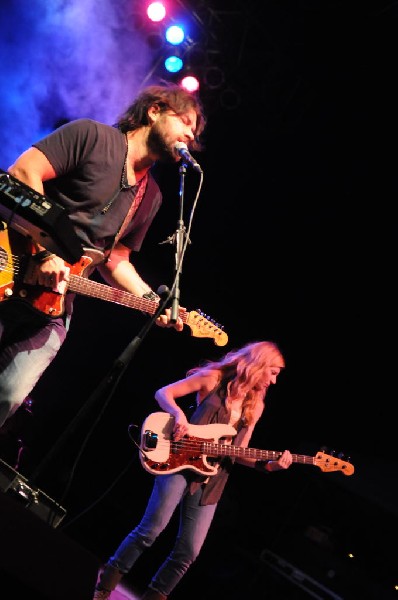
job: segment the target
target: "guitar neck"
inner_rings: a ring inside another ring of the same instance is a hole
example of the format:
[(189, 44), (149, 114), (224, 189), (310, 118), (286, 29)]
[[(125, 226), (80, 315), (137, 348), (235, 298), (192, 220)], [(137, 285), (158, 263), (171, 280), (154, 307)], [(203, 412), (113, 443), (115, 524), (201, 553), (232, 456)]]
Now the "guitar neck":
[[(227, 456), (267, 461), (278, 460), (283, 453), (280, 451), (273, 451), (248, 448), (225, 444), (217, 444), (202, 442), (201, 444), (201, 448), (204, 454), (214, 457)], [(304, 455), (292, 454), (292, 461), (298, 463), (315, 465), (315, 461), (314, 457)]]
[[(100, 299), (118, 304), (138, 310), (146, 313), (152, 315), (157, 311), (159, 304), (155, 301), (145, 298), (140, 297), (128, 292), (76, 275), (71, 274), (69, 279), (68, 290), (75, 293)], [(186, 323), (189, 315), (184, 311), (179, 310), (179, 315), (184, 323)]]

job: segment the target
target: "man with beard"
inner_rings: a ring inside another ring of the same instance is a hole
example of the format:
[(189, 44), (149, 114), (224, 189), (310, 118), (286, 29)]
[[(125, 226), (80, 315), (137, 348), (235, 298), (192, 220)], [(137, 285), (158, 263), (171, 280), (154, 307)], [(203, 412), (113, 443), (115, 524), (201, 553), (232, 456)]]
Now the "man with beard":
[[(90, 119), (78, 119), (63, 125), (22, 153), (8, 170), (11, 175), (34, 190), (66, 208), (75, 231), (87, 255), (92, 259), (86, 274), (91, 275), (96, 267), (109, 286), (159, 302), (159, 297), (140, 276), (130, 260), (131, 252), (139, 251), (146, 234), (161, 204), (162, 194), (150, 170), (156, 161), (174, 164), (182, 158), (176, 148), (200, 150), (199, 137), (205, 125), (205, 118), (200, 100), (177, 85), (172, 84), (146, 87), (113, 127)], [(73, 293), (66, 293), (63, 314), (56, 318), (40, 319), (24, 302), (9, 300), (0, 303), (0, 427), (24, 401), (56, 355), (65, 339), (72, 315)], [(70, 267), (63, 259), (34, 241), (31, 261), (34, 266), (24, 283), (57, 291), (67, 284)], [(174, 327), (178, 332), (183, 329), (182, 317), (170, 320), (170, 308), (155, 321), (161, 327)]]

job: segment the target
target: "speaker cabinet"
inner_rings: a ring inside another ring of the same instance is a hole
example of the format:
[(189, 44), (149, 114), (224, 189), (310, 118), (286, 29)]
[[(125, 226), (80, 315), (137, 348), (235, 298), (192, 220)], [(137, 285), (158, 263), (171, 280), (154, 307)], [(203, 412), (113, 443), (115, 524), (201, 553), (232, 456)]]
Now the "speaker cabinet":
[(35, 600), (69, 600), (73, 598), (81, 600), (91, 600), (97, 578), (100, 561), (88, 551), (60, 531), (51, 526), (10, 495), (0, 492), (0, 561), (1, 597), (7, 589), (8, 595), (3, 597), (19, 597), (25, 593)]

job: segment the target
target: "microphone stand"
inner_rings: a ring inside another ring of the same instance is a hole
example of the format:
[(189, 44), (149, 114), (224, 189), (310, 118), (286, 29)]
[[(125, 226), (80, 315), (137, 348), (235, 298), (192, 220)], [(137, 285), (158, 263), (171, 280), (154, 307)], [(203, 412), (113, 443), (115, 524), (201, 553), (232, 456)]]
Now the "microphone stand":
[(179, 167), (180, 179), (179, 195), (180, 203), (180, 209), (179, 218), (177, 224), (177, 229), (174, 236), (176, 250), (175, 255), (175, 276), (174, 283), (171, 294), (172, 295), (171, 312), (170, 322), (176, 323), (179, 313), (180, 287), (179, 288), (180, 276), (182, 269), (182, 264), (184, 245), (186, 230), (183, 219), (184, 209), (185, 174), (186, 176), (187, 166), (183, 161)]
[(89, 434), (85, 437), (73, 466), (63, 497), (67, 494), (73, 475), (74, 470), (92, 432), (100, 420), (115, 391), (118, 383), (140, 345), (158, 318), (162, 314), (172, 298), (170, 323), (176, 323), (179, 315), (179, 309), (180, 289), (179, 284), (183, 258), (186, 246), (190, 241), (183, 220), (184, 206), (185, 177), (187, 170), (186, 162), (182, 162), (179, 167), (180, 179), (179, 193), (180, 205), (179, 217), (175, 234), (166, 240), (166, 242), (175, 242), (176, 249), (175, 254), (175, 278), (171, 291), (165, 286), (160, 286), (157, 292), (161, 299), (157, 310), (116, 360), (110, 370), (105, 376), (86, 402), (81, 408), (61, 435), (51, 450), (39, 464), (30, 476), (30, 483), (35, 483), (50, 462), (75, 430), (81, 420), (102, 396), (106, 389), (110, 390), (90, 430)]
[[(118, 383), (136, 352), (149, 331), (155, 323), (157, 318), (163, 313), (168, 299), (168, 287), (162, 286), (158, 290), (165, 290), (161, 295), (162, 299), (157, 310), (128, 345), (118, 358), (114, 362), (110, 370), (103, 379), (60, 436), (50, 451), (32, 473), (29, 482), (35, 484), (43, 471), (72, 434), (76, 429), (80, 421), (97, 402), (101, 397), (107, 388), (109, 391), (100, 411), (98, 412), (89, 434), (85, 439), (79, 450), (79, 455), (74, 464), (76, 465), (79, 457), (80, 457), (91, 433), (100, 420), (116, 389)], [(167, 295), (166, 299), (163, 298), (165, 291), (167, 291)]]

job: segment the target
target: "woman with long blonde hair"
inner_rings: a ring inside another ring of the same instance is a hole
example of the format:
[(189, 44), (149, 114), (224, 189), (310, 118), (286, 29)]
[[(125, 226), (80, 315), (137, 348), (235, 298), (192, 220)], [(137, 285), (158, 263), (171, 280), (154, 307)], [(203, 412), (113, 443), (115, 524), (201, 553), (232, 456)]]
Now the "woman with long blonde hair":
[[(155, 574), (142, 598), (146, 600), (166, 600), (198, 555), (206, 538), (216, 509), (234, 462), (257, 469), (270, 472), (288, 468), (292, 463), (292, 454), (286, 449), (275, 461), (259, 461), (248, 456), (218, 457), (215, 463), (215, 474), (208, 475), (192, 468), (181, 468), (155, 476), (154, 486), (144, 515), (140, 523), (127, 535), (103, 569), (96, 587), (94, 599), (99, 600), (110, 598), (112, 591), (146, 548), (150, 547), (169, 522), (178, 505), (180, 506), (180, 524), (174, 548)], [(258, 341), (229, 352), (218, 361), (207, 361), (202, 365), (189, 370), (186, 377), (156, 390), (155, 397), (161, 409), (170, 415), (171, 424), (170, 435), (173, 441), (183, 444), (189, 435), (191, 426), (224, 426), (225, 430), (229, 426), (233, 434), (225, 437), (225, 442), (243, 448), (247, 448), (255, 427), (265, 408), (265, 397), (270, 386), (276, 383), (278, 375), (285, 366), (283, 355), (277, 345), (270, 341)], [(196, 409), (189, 420), (175, 400), (196, 393)]]

